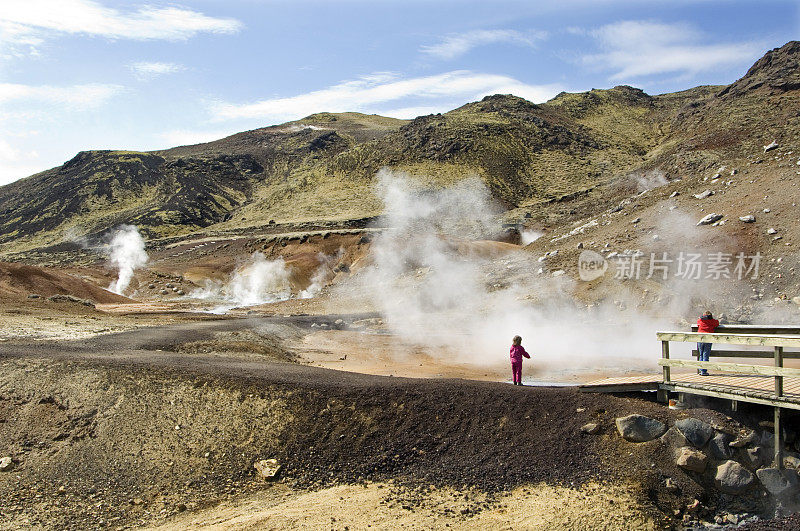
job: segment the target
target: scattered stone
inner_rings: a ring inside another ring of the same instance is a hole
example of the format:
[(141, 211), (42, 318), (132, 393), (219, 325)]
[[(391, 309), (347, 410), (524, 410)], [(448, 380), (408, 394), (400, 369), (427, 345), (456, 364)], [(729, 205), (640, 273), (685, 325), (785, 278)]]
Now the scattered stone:
[(765, 232), (769, 235), (772, 235), (777, 234), (778, 231), (774, 228), (770, 228)]
[(253, 467), (257, 470), (258, 476), (264, 479), (274, 479), (277, 475), (281, 468), (281, 466), (276, 459), (267, 459), (255, 462)]
[(705, 225), (709, 225), (718, 221), (722, 219), (724, 215), (713, 213), (707, 215), (697, 222), (697, 226)]
[(793, 456), (786, 456), (783, 460), (784, 466), (791, 469), (800, 470), (800, 458)]
[(739, 217), (739, 220), (746, 223), (752, 223), (756, 221), (755, 216), (751, 215), (745, 215), (747, 216), (743, 216)]
[(668, 446), (675, 448), (680, 448), (688, 445), (689, 443), (685, 436), (676, 428), (673, 426), (668, 429), (660, 439), (662, 443)]
[(702, 452), (689, 447), (685, 447), (681, 449), (676, 462), (677, 465), (686, 470), (701, 473), (705, 470), (708, 459), (706, 455)]
[(81, 304), (85, 306), (94, 307), (95, 303), (92, 301), (79, 298), (72, 295), (62, 294), (56, 294), (47, 298), (48, 301), (55, 302), (68, 302), (77, 303)]
[(641, 220), (641, 219), (637, 217), (638, 218), (633, 219), (631, 222), (632, 224), (636, 224), (640, 222)]
[(57, 494), (60, 496), (66, 494), (66, 487), (63, 485), (61, 485), (57, 490)]
[(656, 234), (652, 236), (652, 240), (655, 241), (659, 241), (661, 239), (659, 235), (657, 234)]
[(171, 289), (175, 287), (174, 284), (170, 283), (169, 283), (164, 286), (168, 289)]
[(765, 208), (761, 211), (764, 213), (769, 213), (772, 211), (768, 208)]
[(779, 144), (775, 141), (774, 141), (769, 144), (764, 146), (763, 147), (764, 153), (766, 153), (779, 147)]
[(792, 484), (783, 471), (777, 468), (764, 468), (756, 471), (756, 474), (759, 480), (765, 488), (768, 491), (774, 496), (778, 497), (786, 493), (792, 488)]
[(698, 199), (704, 199), (709, 197), (715, 193), (711, 190), (706, 190), (698, 194), (695, 194), (694, 197)]
[(730, 443), (733, 441), (733, 437), (726, 433), (717, 433), (709, 442), (708, 448), (709, 452), (714, 459), (721, 460), (726, 460), (732, 458), (734, 454), (734, 450), (730, 447)]
[(766, 453), (764, 447), (760, 446), (756, 446), (752, 448), (748, 448), (745, 453), (745, 462), (750, 468), (754, 470), (760, 467), (764, 464), (765, 458)]
[(675, 421), (675, 426), (686, 438), (692, 445), (698, 448), (702, 448), (714, 434), (714, 430), (710, 425), (695, 418), (688, 418)]
[(29, 299), (37, 299), (41, 298), (41, 296), (37, 294), (30, 294), (26, 297)]
[(185, 295), (185, 291), (181, 289), (180, 289), (176, 292), (178, 296), (183, 296)]
[(151, 290), (156, 288), (155, 284), (149, 284), (148, 287), (148, 289), (152, 289)]
[(681, 194), (677, 191), (675, 191), (670, 194), (669, 198), (673, 198), (678, 196)]
[(598, 434), (600, 430), (600, 426), (596, 423), (589, 423), (581, 427), (581, 432), (586, 433), (592, 435)]
[(161, 289), (160, 292), (161, 295), (167, 295), (168, 293), (169, 292), (165, 289)]
[(557, 277), (561, 276), (565, 274), (565, 271), (563, 270), (557, 270), (552, 273), (552, 277)]
[(0, 458), (0, 471), (7, 471), (11, 470), (13, 466), (13, 462), (11, 456), (8, 456)]
[(578, 248), (576, 249), (583, 249), (584, 247), (584, 246), (583, 242), (579, 242), (576, 247)]
[(729, 460), (718, 466), (715, 476), (715, 485), (721, 491), (730, 494), (740, 494), (747, 490), (752, 484), (755, 476), (748, 470), (735, 461)]
[(615, 419), (615, 423), (619, 433), (626, 440), (632, 442), (643, 442), (651, 440), (661, 436), (666, 432), (667, 428), (665, 424), (657, 420), (642, 415), (635, 414)]
[(664, 485), (666, 490), (673, 493), (678, 492), (679, 488), (675, 482), (672, 478), (666, 478), (665, 483)]

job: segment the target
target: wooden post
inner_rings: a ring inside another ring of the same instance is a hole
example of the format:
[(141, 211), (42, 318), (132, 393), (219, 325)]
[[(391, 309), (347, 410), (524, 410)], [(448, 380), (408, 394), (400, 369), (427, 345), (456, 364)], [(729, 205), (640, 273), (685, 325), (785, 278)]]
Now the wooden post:
[[(780, 406), (774, 406), (774, 456), (776, 469), (783, 469), (782, 454), (782, 440), (781, 433), (782, 433), (780, 420), (781, 416)], [(779, 346), (774, 346), (774, 357), (775, 367), (783, 367), (783, 347)], [(775, 394), (778, 399), (783, 395), (783, 376), (775, 375)]]
[[(783, 347), (775, 346), (774, 349), (774, 363), (775, 367), (783, 367)], [(777, 375), (775, 377), (775, 393), (776, 397), (780, 398), (783, 394), (783, 376)]]
[[(663, 389), (659, 388), (657, 392), (657, 399), (659, 402), (666, 403), (669, 401), (669, 393), (667, 389)], [(669, 341), (662, 341), (662, 359), (669, 359)], [(663, 379), (664, 383), (670, 383), (670, 367), (664, 365), (663, 370)]]
[(779, 469), (783, 469), (782, 455), (781, 424), (780, 426), (781, 411), (779, 406), (774, 406), (774, 451), (775, 467)]

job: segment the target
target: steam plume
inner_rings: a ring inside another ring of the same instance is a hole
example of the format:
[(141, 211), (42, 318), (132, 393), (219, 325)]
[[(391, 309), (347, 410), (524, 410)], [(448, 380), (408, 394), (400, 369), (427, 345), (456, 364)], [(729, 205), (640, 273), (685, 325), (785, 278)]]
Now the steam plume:
[(116, 230), (108, 245), (109, 260), (118, 270), (118, 277), (116, 281), (112, 282), (108, 290), (121, 295), (131, 282), (135, 269), (144, 266), (147, 262), (148, 256), (145, 250), (145, 243), (137, 227), (130, 225), (123, 225)]
[[(497, 232), (497, 207), (483, 184), (476, 178), (467, 179), (448, 189), (437, 191), (427, 190), (404, 175), (384, 170), (378, 174), (378, 190), (384, 200), (389, 229), (376, 239), (372, 248), (373, 265), (364, 269), (352, 282), (341, 287), (371, 299), (384, 315), (392, 331), (407, 342), (432, 347), (447, 360), (485, 365), (507, 360), (511, 337), (522, 334), (525, 347), (535, 354), (539, 370), (549, 367), (568, 372), (613, 367), (633, 368), (652, 365), (653, 332), (665, 323), (654, 317), (641, 316), (634, 301), (623, 305), (604, 305), (587, 308), (573, 300), (573, 282), (565, 276), (536, 275), (541, 264), (529, 253), (520, 250), (486, 258), (459, 251), (459, 243)], [(625, 340), (620, 339), (620, 329), (625, 329)], [(497, 252), (507, 249), (498, 243)]]

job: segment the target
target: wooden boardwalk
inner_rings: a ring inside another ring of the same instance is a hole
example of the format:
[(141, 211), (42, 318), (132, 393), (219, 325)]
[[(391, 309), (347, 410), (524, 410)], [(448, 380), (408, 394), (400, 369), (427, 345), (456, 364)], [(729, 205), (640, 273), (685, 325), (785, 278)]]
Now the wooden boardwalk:
[(774, 393), (774, 378), (769, 376), (722, 374), (712, 374), (705, 376), (689, 373), (685, 374), (673, 373), (670, 383), (664, 383), (662, 375), (658, 374), (607, 378), (582, 384), (579, 389), (586, 392), (620, 392), (653, 391), (661, 389), (679, 393), (688, 393), (756, 403), (773, 406), (778, 404), (782, 407), (793, 409), (800, 409), (800, 378), (784, 378), (784, 394), (777, 398)]

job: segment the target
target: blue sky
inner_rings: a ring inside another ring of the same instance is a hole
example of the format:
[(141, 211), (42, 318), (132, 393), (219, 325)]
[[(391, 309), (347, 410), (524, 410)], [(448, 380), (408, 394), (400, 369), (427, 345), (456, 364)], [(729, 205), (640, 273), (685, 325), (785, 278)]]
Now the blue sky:
[(580, 91), (629, 83), (655, 95), (703, 84), (725, 84), (739, 78), (763, 52), (800, 37), (800, 4), (794, 0), (725, 1), (631, 0), (490, 1), (450, 0), (207, 0), (122, 2), (109, 0), (1, 0), (0, 5), (0, 185), (57, 165), (84, 149), (121, 149), (150, 150), (216, 139), (235, 132), (293, 120), (318, 111), (357, 111), (405, 118), (448, 110), (492, 93), (511, 93), (542, 103), (562, 90)]

